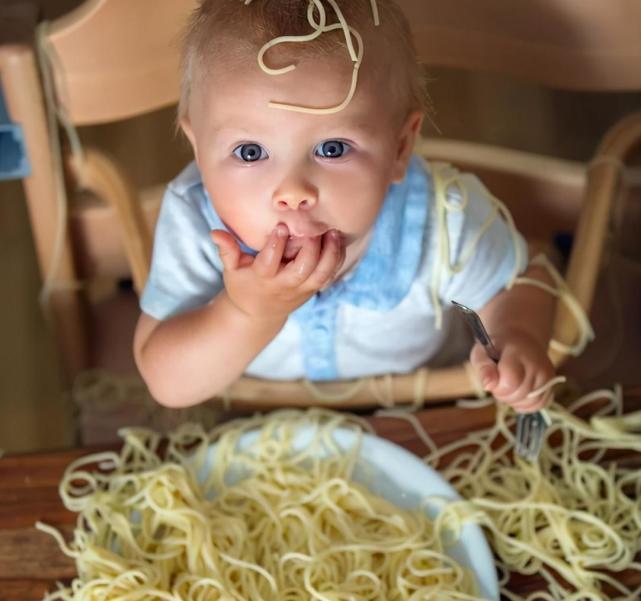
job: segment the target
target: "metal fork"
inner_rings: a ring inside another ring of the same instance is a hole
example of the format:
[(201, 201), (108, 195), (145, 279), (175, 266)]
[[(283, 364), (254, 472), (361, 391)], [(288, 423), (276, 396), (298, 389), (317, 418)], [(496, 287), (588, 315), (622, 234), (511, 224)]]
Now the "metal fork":
[[(516, 441), (515, 450), (518, 455), (530, 461), (536, 461), (540, 452), (544, 436), (548, 423), (542, 412), (538, 411), (531, 413), (517, 413), (516, 420)], [(475, 311), (455, 301), (451, 301), (464, 318), (475, 338), (482, 346), (490, 359), (497, 363), (500, 358), (500, 354), (492, 342), (479, 316)]]

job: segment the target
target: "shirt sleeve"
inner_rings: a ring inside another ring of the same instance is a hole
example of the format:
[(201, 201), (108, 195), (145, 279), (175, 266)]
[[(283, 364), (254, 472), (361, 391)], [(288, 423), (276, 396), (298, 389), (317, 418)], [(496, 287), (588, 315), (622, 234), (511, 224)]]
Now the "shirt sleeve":
[(490, 193), (477, 177), (470, 174), (458, 174), (454, 171), (456, 184), (447, 189), (447, 201), (452, 210), (445, 211), (450, 252), (450, 265), (459, 266), (452, 271), (448, 271), (442, 281), (441, 297), (444, 304), (454, 300), (476, 310), (481, 308), (510, 283), (514, 276), (524, 270), (528, 262), (527, 245), (519, 232), (511, 228), (503, 216), (499, 214)]
[(205, 214), (203, 204), (207, 199), (198, 194), (198, 186), (185, 189), (170, 184), (164, 195), (155, 231), (151, 269), (140, 302), (142, 311), (158, 320), (163, 320), (174, 315), (207, 304), (223, 287), (222, 264), (215, 245), (210, 237), (210, 227)]

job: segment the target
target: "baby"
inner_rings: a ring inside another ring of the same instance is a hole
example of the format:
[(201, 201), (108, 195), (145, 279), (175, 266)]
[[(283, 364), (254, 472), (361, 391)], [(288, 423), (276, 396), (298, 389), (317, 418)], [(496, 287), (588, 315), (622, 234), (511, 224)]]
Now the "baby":
[[(542, 408), (546, 398), (526, 396), (555, 375), (546, 352), (551, 333), (553, 301), (544, 291), (526, 285), (506, 289), (516, 273), (546, 279), (536, 268), (527, 268), (524, 240), (497, 214), (489, 194), (475, 176), (459, 174), (451, 168), (430, 166), (412, 153), (424, 117), (424, 85), (406, 21), (392, 0), (204, 0), (193, 16), (184, 41), (182, 94), (179, 106), (179, 124), (193, 147), (195, 159), (168, 187), (157, 223), (151, 272), (141, 300), (142, 312), (133, 342), (137, 364), (154, 397), (162, 404), (178, 407), (194, 404), (220, 393), (242, 374), (273, 379), (346, 379), (376, 374), (408, 372), (423, 364), (440, 365), (459, 360), (463, 341), (469, 354), (469, 338), (461, 336), (462, 320), (450, 310), (452, 298), (479, 311), (502, 357), (495, 365), (477, 344), (469, 356), (485, 389), (520, 412)], [(442, 220), (436, 202), (439, 192), (453, 210)]]

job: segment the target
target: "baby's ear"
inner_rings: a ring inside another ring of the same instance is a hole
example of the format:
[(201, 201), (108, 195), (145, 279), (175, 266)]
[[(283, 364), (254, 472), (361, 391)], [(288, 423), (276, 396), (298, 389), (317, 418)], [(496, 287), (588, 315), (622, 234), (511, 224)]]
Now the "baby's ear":
[(420, 132), (424, 116), (421, 111), (413, 111), (408, 116), (401, 129), (397, 142), (397, 149), (392, 176), (392, 183), (400, 182), (405, 176), (408, 164), (413, 152), (416, 139)]

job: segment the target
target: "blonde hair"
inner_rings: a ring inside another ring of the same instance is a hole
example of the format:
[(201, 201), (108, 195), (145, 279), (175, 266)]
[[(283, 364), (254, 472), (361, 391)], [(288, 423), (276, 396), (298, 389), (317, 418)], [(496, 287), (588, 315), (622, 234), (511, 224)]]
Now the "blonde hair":
[[(282, 36), (302, 36), (311, 32), (308, 16), (309, 0), (257, 0), (247, 3), (242, 0), (202, 0), (190, 18), (184, 35), (181, 68), (181, 91), (178, 110), (179, 120), (187, 116), (190, 97), (197, 84), (210, 75), (210, 67), (214, 60), (229, 61), (232, 65), (239, 61), (256, 60), (259, 50), (269, 41)], [(423, 110), (428, 106), (423, 72), (417, 58), (407, 20), (394, 0), (376, 0), (380, 25), (374, 23), (371, 0), (341, 0), (340, 10), (347, 23), (361, 35), (365, 44), (364, 67), (368, 74), (384, 78), (387, 96), (404, 116), (411, 110)], [(270, 61), (278, 60), (284, 54), (305, 58), (312, 57), (329, 59), (346, 50), (345, 37), (341, 32), (328, 32), (304, 43), (280, 45), (269, 50)], [(326, 5), (328, 15), (334, 13), (331, 6)], [(375, 50), (376, 61), (371, 61)], [(390, 79), (396, 85), (389, 85)]]

